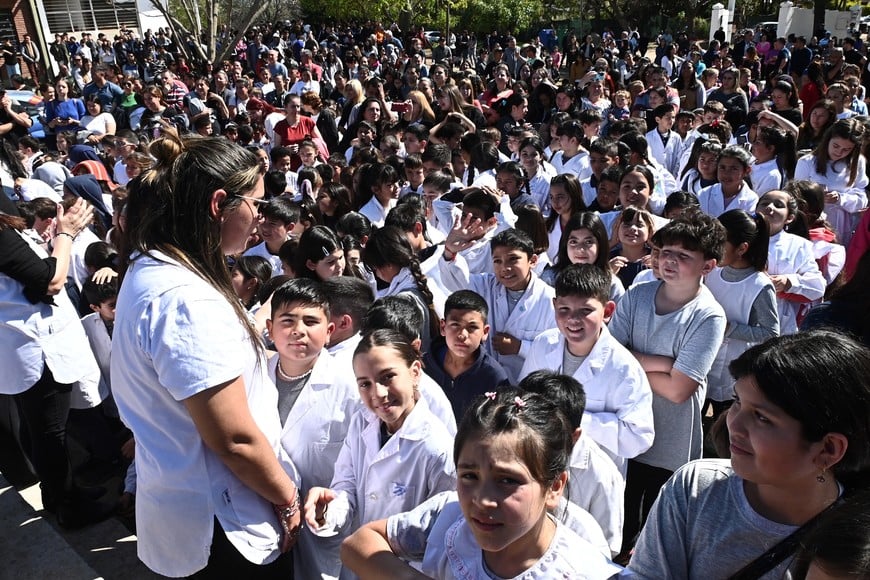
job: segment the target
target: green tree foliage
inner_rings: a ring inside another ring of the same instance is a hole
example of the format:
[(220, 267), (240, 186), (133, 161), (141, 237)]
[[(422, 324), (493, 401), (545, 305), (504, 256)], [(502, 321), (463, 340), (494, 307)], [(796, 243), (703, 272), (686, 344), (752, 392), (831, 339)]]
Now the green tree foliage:
[(507, 2), (494, 2), (490, 0), (468, 0), (467, 7), (463, 10), (454, 12), (459, 21), (458, 28), (472, 30), (479, 33), (486, 33), (496, 30), (515, 33), (526, 30), (542, 21), (544, 10), (543, 3), (539, 0), (511, 0)]

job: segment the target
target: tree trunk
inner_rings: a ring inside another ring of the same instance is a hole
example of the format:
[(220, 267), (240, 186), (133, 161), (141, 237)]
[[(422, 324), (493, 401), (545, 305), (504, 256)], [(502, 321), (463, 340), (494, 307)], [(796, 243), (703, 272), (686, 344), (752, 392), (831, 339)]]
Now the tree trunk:
[[(236, 45), (243, 37), (245, 33), (253, 23), (268, 6), (268, 2), (260, 2), (252, 5), (248, 12), (239, 23), (238, 32), (232, 40), (222, 47), (221, 53), (214, 58), (213, 63), (219, 63), (226, 59), (232, 51)], [(210, 31), (211, 39), (212, 44), (214, 41), (214, 31)]]
[(813, 34), (819, 36), (819, 40), (821, 40), (825, 26), (825, 20), (826, 0), (815, 0), (814, 5), (814, 13)]

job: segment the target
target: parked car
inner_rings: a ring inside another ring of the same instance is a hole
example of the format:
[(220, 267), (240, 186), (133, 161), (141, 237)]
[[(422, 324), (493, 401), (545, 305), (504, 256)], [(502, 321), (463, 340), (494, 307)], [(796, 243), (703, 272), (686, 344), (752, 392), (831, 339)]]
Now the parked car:
[(431, 46), (432, 44), (440, 41), (442, 34), (440, 31), (434, 30), (436, 31), (424, 31), (423, 34), (426, 40), (427, 44)]

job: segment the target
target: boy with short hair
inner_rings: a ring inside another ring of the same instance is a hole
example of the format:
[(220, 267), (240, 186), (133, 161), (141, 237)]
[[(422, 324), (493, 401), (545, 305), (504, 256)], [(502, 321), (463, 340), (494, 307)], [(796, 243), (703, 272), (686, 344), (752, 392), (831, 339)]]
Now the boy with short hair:
[(420, 123), (413, 123), (405, 128), (402, 141), (404, 145), (406, 154), (422, 154), (425, 150), (429, 140), (429, 129), (424, 125)]
[(360, 152), (374, 149), (374, 140), (377, 134), (376, 127), (368, 121), (362, 120), (357, 124), (356, 131), (356, 137), (351, 141), (351, 145), (345, 152), (345, 158), (348, 164), (352, 164), (352, 159)]
[(441, 339), (433, 343), (430, 352), (424, 354), (424, 369), (441, 387), (448, 397), (457, 421), (461, 420), (466, 410), (479, 395), (510, 384), (507, 375), (501, 365), (480, 346), (488, 339), (490, 327), (487, 323), (489, 309), (482, 296), (470, 290), (460, 290), (450, 295), (445, 302), (444, 318), (441, 322)]
[(650, 450), (629, 461), (626, 484), (626, 520), (623, 532), (623, 552), (627, 552), (642, 526), (661, 487), (674, 471), (686, 463), (702, 456), (702, 433), (701, 408), (705, 397), (706, 377), (722, 342), (726, 326), (725, 312), (701, 281), (721, 259), (725, 243), (725, 230), (717, 220), (700, 212), (690, 212), (666, 225), (658, 233), (662, 244), (658, 262), (661, 280), (631, 287), (623, 296), (609, 328), (614, 338), (631, 350), (645, 371), (652, 389), (655, 439)]
[(534, 338), (542, 332), (556, 326), (552, 307), (553, 289), (533, 272), (537, 259), (533, 243), (527, 233), (514, 229), (508, 229), (494, 236), (490, 242), (492, 273), (477, 269), (471, 270), (462, 252), (483, 236), (486, 228), (475, 214), (466, 214), (448, 236), (439, 269), (444, 287), (451, 292), (469, 288), (481, 295), (490, 306), (488, 320), (492, 333), (486, 342), (488, 350), (504, 368), (512, 382), (516, 381)]
[[(620, 160), (617, 142), (611, 139), (604, 137), (595, 140), (589, 147), (589, 161), (591, 174), (580, 182), (585, 205), (589, 208), (596, 198), (598, 183), (604, 170), (612, 166), (619, 164)], [(591, 209), (588, 211), (597, 211)]]
[[(352, 416), (361, 407), (353, 373), (338, 367), (325, 348), (334, 329), (331, 321), (328, 296), (318, 282), (308, 279), (293, 279), (280, 286), (271, 297), (271, 317), (266, 324), (277, 353), (268, 361), (267, 369), (278, 390), (278, 411), (282, 426), (282, 447), (292, 460), (304, 485), (300, 490), (303, 499), (311, 487), (328, 487), (331, 483), (336, 462)], [(338, 577), (342, 567), (338, 554), (342, 534), (332, 538), (317, 537), (304, 526), (294, 551), (294, 569), (303, 578)]]
[(610, 212), (622, 210), (619, 200), (619, 189), (621, 178), (623, 174), (623, 168), (617, 164), (609, 167), (603, 171), (599, 179), (596, 190), (596, 197), (593, 201), (587, 208), (588, 211), (593, 211), (603, 214)]
[(272, 277), (283, 274), (283, 269), (279, 252), (283, 244), (288, 240), (300, 217), (299, 207), (286, 197), (272, 198), (268, 203), (260, 205), (260, 213), (263, 219), (260, 223), (258, 229), (262, 242), (244, 252), (244, 256), (260, 256), (268, 260), (272, 268)]
[(645, 134), (650, 148), (651, 156), (674, 176), (678, 174), (680, 159), (683, 149), (683, 140), (676, 132), (672, 130), (676, 116), (674, 108), (671, 104), (665, 103), (657, 107), (651, 112), (656, 124), (655, 128)]
[(582, 148), (581, 143), (585, 133), (583, 128), (579, 121), (571, 119), (562, 124), (557, 131), (562, 151), (557, 152), (550, 161), (556, 170), (556, 174), (569, 173), (573, 174), (581, 181), (589, 176), (591, 172), (588, 153)]
[(598, 110), (594, 109), (585, 109), (581, 111), (578, 117), (584, 132), (584, 142), (591, 144), (595, 142), (599, 138), (601, 127), (603, 120), (603, 116)]
[(367, 311), (375, 301), (375, 294), (370, 284), (362, 279), (349, 276), (336, 276), (322, 281), (323, 290), (329, 296), (330, 314), (330, 320), (334, 326), (329, 342), (328, 351), (336, 360), (336, 364), (343, 368), (345, 364), (351, 365), (354, 351), (361, 338), (360, 329)]
[(588, 435), (606, 451), (624, 475), (627, 461), (649, 449), (654, 439), (652, 401), (652, 393), (644, 370), (631, 353), (611, 336), (606, 326), (616, 307), (610, 297), (611, 275), (593, 264), (573, 264), (564, 269), (556, 278), (554, 306), (557, 327), (543, 332), (533, 340), (520, 375), (521, 379), (537, 369), (549, 369), (573, 377), (584, 385), (588, 401), (583, 423)]
[(422, 195), (422, 188), (425, 175), (422, 160), (419, 153), (411, 153), (405, 156), (403, 167), (406, 182), (402, 187), (399, 194), (400, 198), (411, 193)]
[(450, 149), (444, 144), (436, 144), (432, 143), (421, 154), (421, 161), (423, 165), (424, 173), (427, 176), (436, 171), (442, 171), (452, 175), (451, 153)]
[(282, 146), (273, 148), (270, 152), (271, 166), (275, 171), (279, 171), (285, 174), (286, 181), (285, 192), (296, 192), (298, 185), (298, 173), (292, 170), (293, 154), (289, 147)]
[(520, 381), (519, 388), (526, 391), (542, 394), (563, 411), (572, 431), (573, 446), (568, 466), (568, 486), (566, 496), (569, 501), (591, 514), (602, 530), (609, 548), (608, 558), (620, 552), (624, 517), (624, 497), (625, 480), (611, 460), (592, 438), (583, 434), (582, 423), (587, 402), (587, 398), (583, 385), (573, 377), (546, 370), (540, 370), (531, 373)]
[(118, 289), (117, 278), (113, 278), (99, 285), (90, 278), (85, 282), (82, 288), (82, 301), (87, 304), (92, 313), (84, 316), (81, 320), (90, 345), (101, 372), (102, 381), (106, 388), (106, 396), (111, 387), (110, 373), (111, 359), (111, 340), (115, 317), (115, 306), (117, 301)]

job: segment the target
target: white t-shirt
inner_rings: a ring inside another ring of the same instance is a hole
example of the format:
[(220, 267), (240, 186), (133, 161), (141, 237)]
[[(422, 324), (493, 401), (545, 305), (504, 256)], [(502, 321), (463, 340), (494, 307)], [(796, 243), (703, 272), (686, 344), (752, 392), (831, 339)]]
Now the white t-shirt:
[[(411, 562), (422, 562), (422, 573), (443, 580), (464, 580), (497, 578), (485, 565), (482, 551), (463, 515), (455, 492), (444, 492), (424, 502), (412, 511), (392, 516), (387, 520), (387, 537), (393, 552), (402, 559)], [(528, 569), (514, 579), (529, 580), (562, 578), (581, 579), (608, 579), (619, 573), (621, 568), (607, 560), (602, 553), (556, 519), (556, 534), (544, 555)]]

